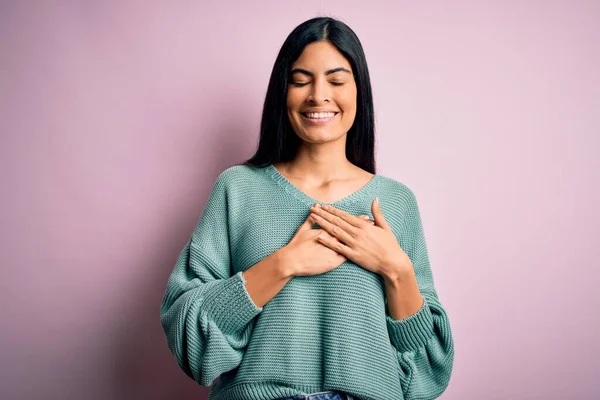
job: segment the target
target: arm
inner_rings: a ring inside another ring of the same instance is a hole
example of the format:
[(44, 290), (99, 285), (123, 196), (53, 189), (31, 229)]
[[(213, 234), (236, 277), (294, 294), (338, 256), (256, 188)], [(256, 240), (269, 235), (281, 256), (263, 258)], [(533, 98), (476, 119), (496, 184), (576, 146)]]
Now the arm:
[(418, 206), (414, 193), (409, 190), (407, 194), (407, 212), (397, 235), (402, 248), (412, 261), (412, 272), (392, 267), (383, 274), (386, 289), (388, 309), (386, 317), (391, 343), (395, 349), (400, 368), (402, 388), (406, 399), (434, 399), (440, 396), (449, 384), (454, 358), (454, 346), (448, 317), (438, 298), (435, 288)]
[(293, 265), (292, 261), (288, 256), (288, 248), (284, 246), (243, 272), (243, 277), (245, 278), (247, 290), (254, 303), (260, 308), (270, 301), (275, 295), (281, 291), (286, 284), (293, 276)]
[(244, 277), (240, 271), (231, 277), (229, 245), (226, 183), (223, 172), (218, 178), (209, 197), (207, 204), (188, 242), (180, 253), (175, 266), (168, 279), (160, 310), (161, 322), (170, 350), (175, 356), (181, 369), (191, 378), (201, 385), (210, 386), (222, 374), (239, 366), (253, 331), (256, 317), (263, 309), (254, 304), (247, 291)]

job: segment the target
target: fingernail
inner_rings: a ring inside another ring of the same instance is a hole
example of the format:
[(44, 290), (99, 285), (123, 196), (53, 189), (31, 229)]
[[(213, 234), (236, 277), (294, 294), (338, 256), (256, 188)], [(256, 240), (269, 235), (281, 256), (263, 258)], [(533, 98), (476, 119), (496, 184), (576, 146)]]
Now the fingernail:
[(379, 204), (379, 199), (377, 196), (375, 199), (375, 203), (378, 204)]

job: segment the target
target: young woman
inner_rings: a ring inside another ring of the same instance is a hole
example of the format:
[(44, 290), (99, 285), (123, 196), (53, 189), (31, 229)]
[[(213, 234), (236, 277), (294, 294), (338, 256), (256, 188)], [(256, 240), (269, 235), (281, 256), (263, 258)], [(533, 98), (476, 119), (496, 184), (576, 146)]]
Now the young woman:
[(168, 282), (161, 308), (161, 321), (169, 346), (183, 371), (201, 385), (212, 386), (208, 399), (241, 400), (309, 399), (314, 400), (362, 399), (366, 400), (435, 399), (447, 388), (453, 367), (454, 349), (448, 316), (436, 293), (416, 197), (409, 187), (391, 178), (376, 174), (374, 155), (374, 109), (368, 68), (360, 40), (346, 24), (332, 18), (320, 17), (306, 21), (294, 29), (283, 44), (273, 68), (264, 105), (258, 149), (252, 158), (219, 174), (197, 226), (180, 254)]

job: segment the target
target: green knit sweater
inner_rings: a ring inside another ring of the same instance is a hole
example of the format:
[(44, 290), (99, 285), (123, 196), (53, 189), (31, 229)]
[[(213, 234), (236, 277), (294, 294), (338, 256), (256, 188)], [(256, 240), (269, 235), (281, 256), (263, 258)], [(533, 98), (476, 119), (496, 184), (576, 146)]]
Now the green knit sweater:
[(348, 260), (335, 269), (319, 275), (292, 277), (278, 294), (263, 307), (257, 307), (249, 296), (241, 273), (289, 242), (316, 201), (299, 189), (271, 164), (265, 168), (237, 165), (227, 168), (218, 176), (206, 205), (188, 242), (184, 246), (168, 279), (160, 313), (162, 326), (170, 349), (182, 370), (200, 385), (212, 386), (208, 400), (271, 400), (283, 397), (333, 390), (343, 391), (363, 400), (435, 399), (447, 388), (453, 366), (454, 348), (448, 316), (436, 293), (417, 201), (411, 189), (396, 180), (377, 174), (364, 186), (346, 197), (331, 204), (354, 215), (371, 215), (371, 204), (376, 195), (380, 198), (380, 206), (400, 245), (412, 261), (424, 304), (417, 313), (397, 321), (388, 314), (384, 279)]

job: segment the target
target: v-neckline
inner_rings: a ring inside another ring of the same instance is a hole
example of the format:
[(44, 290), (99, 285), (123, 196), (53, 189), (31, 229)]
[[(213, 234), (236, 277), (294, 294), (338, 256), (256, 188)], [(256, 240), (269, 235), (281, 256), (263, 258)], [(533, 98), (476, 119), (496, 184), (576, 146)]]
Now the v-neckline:
[(292, 195), (310, 207), (316, 203), (331, 205), (335, 207), (341, 206), (358, 201), (368, 195), (377, 193), (377, 189), (379, 181), (380, 175), (374, 174), (368, 182), (360, 188), (336, 201), (330, 202), (321, 201), (313, 198), (301, 190), (294, 184), (290, 181), (271, 163), (265, 169), (268, 175), (281, 187), (288, 193)]

